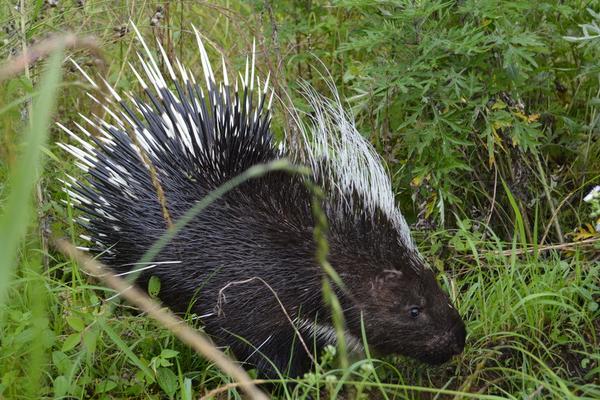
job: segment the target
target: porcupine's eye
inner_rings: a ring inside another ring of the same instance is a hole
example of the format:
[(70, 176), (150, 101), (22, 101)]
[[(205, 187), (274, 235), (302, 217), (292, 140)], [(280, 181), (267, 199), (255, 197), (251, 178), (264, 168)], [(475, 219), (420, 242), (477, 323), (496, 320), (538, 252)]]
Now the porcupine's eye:
[(412, 318), (416, 318), (420, 315), (421, 311), (419, 307), (413, 307), (409, 309), (409, 314)]

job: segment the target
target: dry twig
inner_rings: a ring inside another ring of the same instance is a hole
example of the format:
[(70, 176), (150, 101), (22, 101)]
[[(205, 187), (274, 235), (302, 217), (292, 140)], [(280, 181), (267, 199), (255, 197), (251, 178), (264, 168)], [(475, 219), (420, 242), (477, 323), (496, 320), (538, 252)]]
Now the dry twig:
[(74, 49), (86, 49), (92, 53), (96, 58), (104, 62), (104, 58), (101, 52), (96, 39), (92, 37), (79, 37), (75, 34), (69, 33), (52, 37), (42, 41), (26, 49), (20, 54), (0, 68), (0, 82), (13, 77), (23, 72), (31, 65), (52, 53), (59, 48)]

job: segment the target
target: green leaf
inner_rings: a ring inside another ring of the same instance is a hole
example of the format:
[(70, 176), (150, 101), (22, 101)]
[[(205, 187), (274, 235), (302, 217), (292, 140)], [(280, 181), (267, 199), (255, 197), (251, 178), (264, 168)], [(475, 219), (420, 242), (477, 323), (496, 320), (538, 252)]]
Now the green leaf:
[(85, 329), (85, 325), (84, 321), (80, 318), (76, 316), (71, 315), (66, 319), (69, 326), (76, 331), (79, 332), (83, 331)]
[(148, 291), (149, 295), (153, 297), (157, 297), (160, 291), (161, 287), (161, 283), (160, 279), (156, 276), (154, 276), (154, 275), (150, 277), (148, 284)]
[(178, 351), (170, 349), (163, 349), (161, 352), (160, 357), (167, 359), (170, 358), (176, 357), (179, 353)]
[(159, 368), (157, 371), (157, 381), (159, 385), (167, 395), (171, 398), (174, 396), (178, 386), (178, 382), (177, 377), (174, 372), (170, 369), (166, 368)]
[(60, 398), (64, 396), (68, 393), (70, 386), (68, 381), (66, 377), (62, 375), (54, 379), (53, 386), (54, 398)]
[(61, 375), (67, 375), (70, 373), (73, 366), (73, 362), (71, 360), (64, 352), (60, 351), (54, 351), (52, 354), (52, 362), (54, 366), (58, 371)]
[(83, 342), (88, 353), (92, 354), (95, 352), (99, 335), (97, 330), (93, 329), (89, 329), (83, 333)]
[(66, 352), (73, 349), (74, 348), (80, 343), (81, 339), (81, 334), (79, 333), (76, 333), (69, 335), (65, 341), (63, 342), (62, 351)]
[(98, 393), (105, 393), (110, 391), (117, 387), (117, 383), (111, 380), (104, 380), (97, 384), (95, 389), (97, 394)]

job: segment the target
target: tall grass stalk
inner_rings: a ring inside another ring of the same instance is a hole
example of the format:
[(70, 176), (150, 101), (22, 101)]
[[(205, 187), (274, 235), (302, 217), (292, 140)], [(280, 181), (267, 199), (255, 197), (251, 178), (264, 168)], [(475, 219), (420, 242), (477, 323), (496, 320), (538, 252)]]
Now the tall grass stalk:
[(9, 181), (10, 193), (6, 201), (0, 221), (0, 306), (4, 303), (7, 289), (10, 284), (17, 260), (18, 248), (31, 222), (32, 206), (32, 191), (38, 179), (43, 163), (43, 149), (47, 140), (48, 132), (57, 97), (57, 92), (61, 79), (61, 65), (63, 58), (63, 49), (52, 54), (48, 61), (45, 72), (40, 82), (39, 95), (33, 105), (31, 113), (31, 122), (23, 138), (22, 145), (22, 153), (10, 174)]

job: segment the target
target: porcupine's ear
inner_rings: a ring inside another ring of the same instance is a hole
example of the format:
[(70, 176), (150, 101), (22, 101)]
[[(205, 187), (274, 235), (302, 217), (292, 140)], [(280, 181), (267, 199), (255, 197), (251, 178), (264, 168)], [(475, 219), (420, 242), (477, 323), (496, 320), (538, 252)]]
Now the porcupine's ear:
[(402, 271), (396, 270), (382, 270), (377, 273), (374, 277), (373, 282), (374, 286), (378, 287), (385, 286), (391, 279), (398, 280), (402, 280), (405, 275)]
[(400, 305), (402, 298), (407, 297), (407, 293), (413, 292), (419, 285), (419, 278), (415, 271), (408, 269), (404, 271), (384, 269), (375, 273), (368, 282), (365, 291), (369, 294), (370, 298), (383, 305), (389, 306)]

